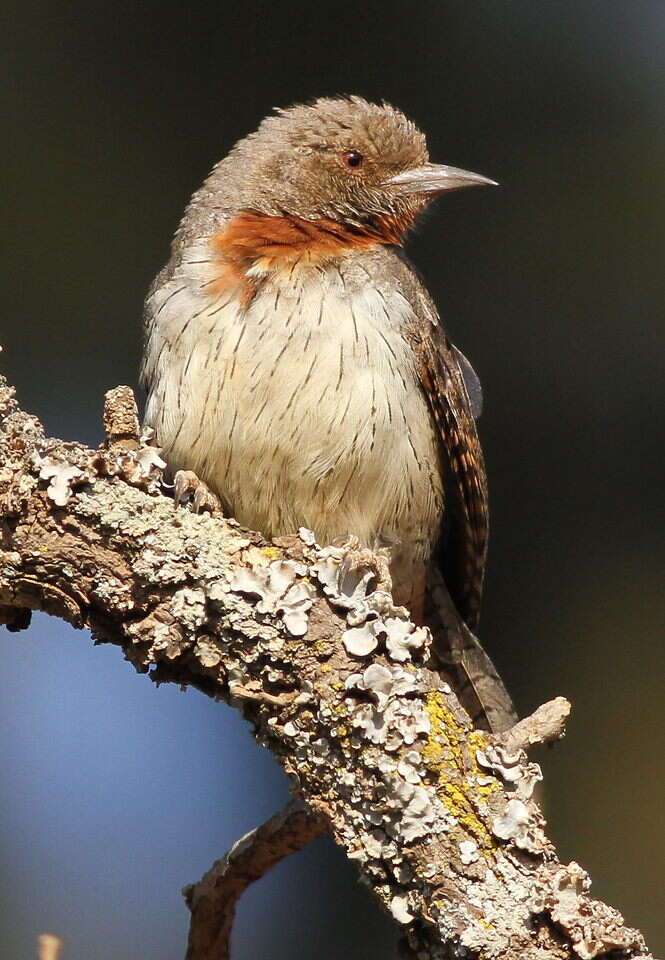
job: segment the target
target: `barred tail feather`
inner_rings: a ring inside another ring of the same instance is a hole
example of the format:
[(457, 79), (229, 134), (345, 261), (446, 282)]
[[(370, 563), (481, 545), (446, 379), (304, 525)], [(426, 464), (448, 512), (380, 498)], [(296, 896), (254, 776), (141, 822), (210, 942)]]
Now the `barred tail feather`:
[(430, 579), (426, 604), (426, 621), (434, 636), (434, 652), (455, 693), (464, 709), (469, 713), (474, 727), (497, 733), (510, 728), (518, 719), (513, 703), (493, 663), (475, 636), (460, 617), (451, 599), (440, 571), (435, 569), (430, 572)]

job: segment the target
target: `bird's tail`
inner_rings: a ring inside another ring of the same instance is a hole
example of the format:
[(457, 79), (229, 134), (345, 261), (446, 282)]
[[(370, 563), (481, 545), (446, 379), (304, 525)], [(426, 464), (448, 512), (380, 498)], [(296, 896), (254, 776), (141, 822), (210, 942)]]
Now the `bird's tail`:
[(485, 729), (496, 733), (510, 728), (518, 719), (513, 703), (494, 665), (476, 637), (459, 615), (451, 599), (442, 575), (437, 568), (430, 572), (426, 601), (425, 618), (434, 638), (434, 652), (460, 703), (469, 714), (475, 728)]

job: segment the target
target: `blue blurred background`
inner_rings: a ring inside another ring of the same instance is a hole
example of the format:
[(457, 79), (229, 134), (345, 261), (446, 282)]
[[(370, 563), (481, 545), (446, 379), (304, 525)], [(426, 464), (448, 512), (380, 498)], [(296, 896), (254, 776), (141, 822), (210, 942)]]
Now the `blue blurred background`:
[[(574, 857), (592, 872), (595, 890), (644, 930), (656, 955), (665, 953), (662, 883), (665, 842), (659, 811), (664, 782), (662, 695), (665, 672), (663, 492), (663, 273), (665, 194), (665, 6), (661, 0), (528, 0), (427, 3), (283, 3), (232, 5), (208, 2), (9, 2), (3, 4), (2, 173), (4, 190), (2, 364), (24, 403), (57, 435), (99, 443), (102, 392), (119, 383), (136, 383), (142, 301), (191, 191), (237, 138), (252, 130), (271, 107), (324, 94), (355, 92), (401, 105), (428, 133), (432, 158), (485, 173), (501, 181), (502, 189), (455, 195), (441, 202), (410, 245), (454, 337), (482, 375), (487, 400), (480, 427), (490, 474), (493, 532), (482, 632), (523, 713), (560, 692), (575, 705), (566, 741), (543, 755), (551, 830), (565, 859)], [(67, 941), (63, 960), (174, 960), (183, 957), (188, 915), (180, 895), (238, 836), (272, 813), (287, 796), (283, 775), (233, 712), (195, 692), (155, 686), (123, 662), (117, 648), (93, 648), (87, 635), (40, 616), (26, 634), (2, 634), (3, 668), (0, 683), (0, 957), (13, 960), (35, 957), (36, 934), (51, 929)], [(262, 881), (243, 900), (235, 936), (236, 960), (306, 957), (381, 960), (393, 954), (394, 933), (329, 840), (320, 840)]]

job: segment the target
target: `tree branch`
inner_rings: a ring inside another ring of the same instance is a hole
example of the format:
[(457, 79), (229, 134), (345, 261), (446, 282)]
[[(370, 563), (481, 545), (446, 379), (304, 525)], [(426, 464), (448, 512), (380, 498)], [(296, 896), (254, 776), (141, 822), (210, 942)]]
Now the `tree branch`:
[[(256, 739), (273, 751), (290, 778), (295, 792), (326, 825), (406, 935), (410, 949), (423, 960), (453, 957), (534, 960), (590, 959), (615, 952), (625, 960), (647, 955), (643, 938), (616, 911), (588, 896), (589, 879), (577, 863), (562, 865), (544, 831), (544, 821), (532, 795), (541, 773), (522, 748), (562, 732), (566, 705), (556, 702), (500, 738), (475, 731), (429, 659), (430, 639), (386, 593), (367, 593), (369, 577), (340, 578), (341, 548), (320, 548), (308, 532), (270, 544), (232, 522), (188, 513), (160, 494), (158, 452), (138, 441), (136, 424), (124, 403), (124, 426), (117, 430), (107, 406), (108, 445), (98, 451), (44, 437), (40, 423), (18, 409), (7, 386), (0, 381), (0, 615), (14, 630), (26, 625), (25, 610), (39, 609), (91, 630), (97, 641), (117, 643), (136, 668), (157, 680), (193, 685), (210, 696), (231, 702), (253, 723)], [(239, 862), (231, 853), (220, 873), (230, 877)], [(218, 929), (223, 928), (228, 902), (219, 904)]]
[(309, 812), (302, 802), (295, 800), (259, 827), (239, 839), (225, 856), (214, 864), (198, 883), (185, 888), (184, 895), (192, 915), (191, 919), (186, 960), (230, 960), (230, 936), (237, 902), (245, 889), (283, 859), (301, 849), (311, 840), (325, 832), (327, 828), (324, 819)]

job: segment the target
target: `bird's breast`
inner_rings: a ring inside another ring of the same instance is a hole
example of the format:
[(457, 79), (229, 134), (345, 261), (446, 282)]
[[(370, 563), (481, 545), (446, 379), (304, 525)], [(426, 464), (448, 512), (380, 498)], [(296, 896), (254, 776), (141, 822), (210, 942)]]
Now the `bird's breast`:
[(291, 532), (302, 524), (315, 530), (322, 542), (352, 532), (371, 545), (378, 539), (428, 541), (436, 537), (442, 506), (441, 473), (436, 438), (418, 380), (411, 348), (402, 333), (412, 310), (398, 290), (384, 291), (375, 285), (370, 271), (362, 273), (362, 262), (333, 264), (264, 278), (248, 304), (229, 294), (228, 287), (211, 284), (201, 257), (197, 281), (176, 274), (153, 294), (147, 354), (152, 370), (147, 419), (154, 427), (170, 462), (194, 470), (220, 494), (238, 521), (272, 536)]

